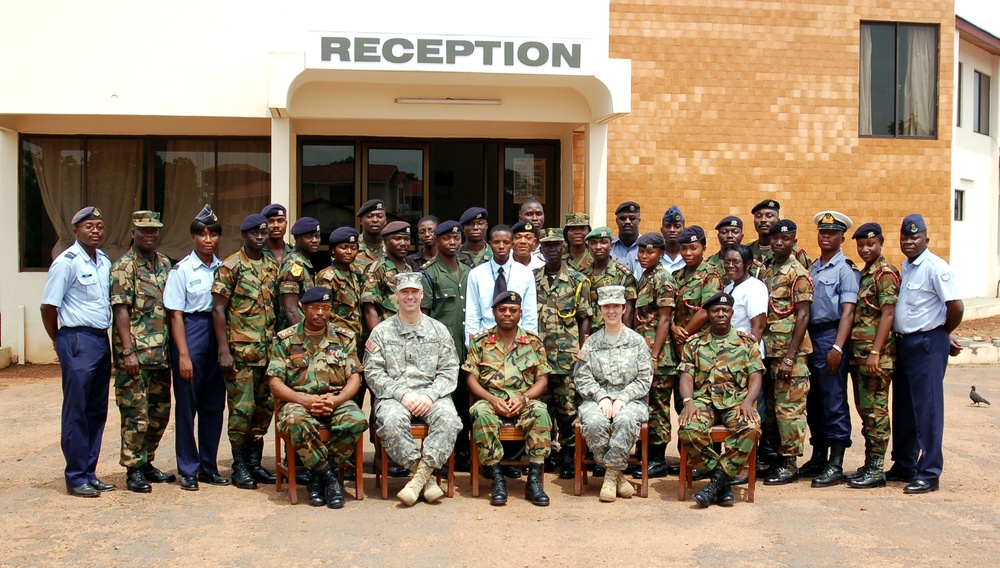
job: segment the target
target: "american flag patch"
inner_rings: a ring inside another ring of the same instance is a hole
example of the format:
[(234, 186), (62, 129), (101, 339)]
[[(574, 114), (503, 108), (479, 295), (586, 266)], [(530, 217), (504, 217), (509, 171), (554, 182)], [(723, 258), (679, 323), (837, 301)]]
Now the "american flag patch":
[(365, 346), (367, 351), (372, 353), (378, 350), (378, 346), (372, 339), (368, 339), (366, 342)]

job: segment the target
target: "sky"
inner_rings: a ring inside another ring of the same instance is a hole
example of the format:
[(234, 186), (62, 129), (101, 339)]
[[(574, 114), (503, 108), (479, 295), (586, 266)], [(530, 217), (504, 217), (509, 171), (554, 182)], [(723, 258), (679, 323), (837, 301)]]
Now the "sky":
[(957, 15), (965, 19), (980, 28), (985, 30), (1000, 38), (1000, 1), (996, 0), (955, 0), (955, 10)]

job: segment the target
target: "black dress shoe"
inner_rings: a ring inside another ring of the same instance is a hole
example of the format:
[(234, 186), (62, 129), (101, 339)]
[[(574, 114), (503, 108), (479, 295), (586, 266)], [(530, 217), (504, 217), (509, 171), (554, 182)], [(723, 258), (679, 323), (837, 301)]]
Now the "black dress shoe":
[(141, 468), (143, 474), (146, 480), (151, 483), (172, 483), (176, 481), (176, 476), (173, 474), (168, 474), (161, 471), (151, 463), (147, 462)]
[(625, 474), (637, 479), (641, 478), (642, 467), (640, 463), (630, 465), (622, 472)]
[(127, 468), (126, 479), (126, 486), (129, 491), (139, 493), (150, 493), (152, 489), (140, 468)]
[[(660, 478), (668, 476), (668, 467), (664, 461), (649, 461), (648, 466), (648, 478)], [(636, 474), (632, 474), (634, 479), (641, 479), (642, 475), (641, 468)]]
[(95, 479), (89, 482), (90, 486), (99, 492), (103, 492), (112, 491), (116, 489), (116, 484), (109, 484), (101, 482), (100, 480), (95, 478)]
[(196, 476), (181, 475), (180, 486), (182, 490), (191, 491), (195, 491), (199, 490), (199, 485), (198, 480)]
[(939, 484), (935, 482), (932, 484), (926, 481), (918, 479), (916, 479), (904, 488), (904, 493), (909, 494), (921, 494), (933, 492), (939, 490)]
[(736, 477), (732, 478), (729, 485), (744, 485), (748, 484), (749, 480), (749, 476), (746, 474), (741, 474)]
[(388, 468), (388, 474), (390, 477), (394, 477), (398, 478), (403, 477), (409, 477), (410, 473), (405, 467), (399, 466), (392, 466)]
[(575, 479), (575, 465), (572, 461), (563, 463), (560, 468), (559, 477), (561, 479)]
[(604, 477), (606, 473), (606, 468), (598, 465), (594, 465), (592, 473), (593, 477)]
[(68, 494), (72, 496), (88, 498), (95, 498), (100, 496), (100, 492), (95, 489), (89, 483), (85, 483), (75, 487), (67, 487)]
[(198, 473), (197, 480), (211, 485), (218, 486), (227, 486), (230, 484), (229, 480), (222, 476), (218, 474), (214, 474)]
[(912, 474), (905, 473), (894, 468), (890, 468), (889, 470), (885, 471), (885, 477), (886, 481), (892, 481), (896, 482), (901, 481), (910, 482), (914, 480), (914, 475)]
[(667, 464), (666, 469), (667, 474), (677, 476), (680, 474), (680, 466), (678, 465), (668, 465)]

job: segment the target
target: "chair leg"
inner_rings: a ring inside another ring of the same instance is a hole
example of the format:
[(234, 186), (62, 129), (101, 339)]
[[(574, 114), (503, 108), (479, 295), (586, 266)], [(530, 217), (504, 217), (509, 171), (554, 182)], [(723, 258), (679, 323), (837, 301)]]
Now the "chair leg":
[(748, 503), (754, 503), (754, 495), (756, 480), (757, 447), (755, 443), (749, 455), (747, 463), (748, 465), (748, 484), (747, 499)]
[(686, 492), (689, 482), (689, 472), (687, 460), (687, 446), (682, 442), (679, 448), (680, 457), (678, 489), (678, 501), (684, 501), (686, 498)]
[(470, 454), (471, 461), (470, 470), (471, 492), (473, 497), (478, 497), (480, 492), (479, 487), (479, 471), (480, 467), (478, 449), (474, 439), (473, 440), (470, 435)]
[(297, 504), (297, 491), (296, 468), (294, 456), (294, 449), (289, 439), (286, 449), (292, 448), (292, 454), (287, 456), (286, 457), (288, 477), (288, 490), (291, 504), (293, 505)]
[(640, 490), (640, 496), (644, 498), (648, 497), (649, 486), (648, 465), (648, 457), (649, 453), (648, 442), (648, 424), (643, 422), (641, 429), (642, 466), (642, 474)]
[(576, 445), (575, 450), (574, 462), (575, 466), (574, 487), (574, 494), (579, 497), (582, 493), (582, 487), (585, 482), (586, 468), (583, 463), (583, 459), (585, 448), (585, 442), (581, 434), (582, 428), (578, 421), (574, 428)]
[(448, 485), (447, 496), (450, 498), (454, 497), (455, 481), (455, 457), (454, 452), (450, 455), (448, 462), (447, 469), (447, 481)]
[(381, 485), (381, 498), (384, 500), (388, 499), (389, 488), (388, 487), (388, 456), (384, 445), (380, 445), (380, 452), (379, 456), (380, 460), (380, 475), (382, 480)]
[(364, 500), (364, 489), (363, 491), (364, 482), (363, 477), (364, 437), (363, 433), (359, 436), (355, 450), (355, 462), (354, 466), (355, 472), (355, 479), (356, 487), (355, 492), (357, 501)]
[(283, 468), (281, 468), (281, 454), (282, 456), (281, 448), (282, 444), (280, 435), (278, 433), (275, 424), (275, 466), (276, 488), (276, 492), (280, 493), (283, 487), (282, 480)]

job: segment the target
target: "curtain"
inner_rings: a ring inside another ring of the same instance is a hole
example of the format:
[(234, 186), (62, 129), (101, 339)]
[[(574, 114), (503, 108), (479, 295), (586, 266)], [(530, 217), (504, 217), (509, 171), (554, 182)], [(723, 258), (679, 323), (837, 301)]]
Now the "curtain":
[(83, 207), (83, 142), (79, 139), (51, 138), (31, 139), (31, 157), (45, 210), (58, 236), (58, 240), (52, 249), (51, 255), (53, 260), (75, 241), (71, 220), (73, 215)]
[(904, 130), (903, 134), (911, 136), (933, 136), (935, 131), (934, 121), (936, 44), (936, 28), (929, 26), (907, 26), (907, 71), (904, 79), (903, 116)]
[(165, 153), (158, 153), (164, 163), (164, 205), (160, 252), (175, 260), (180, 259), (189, 254), (193, 247), (189, 229), (192, 221), (206, 203), (214, 204), (214, 188), (207, 186), (204, 181), (204, 171), (215, 166), (214, 140), (168, 140)]
[(88, 140), (86, 172), (87, 187), (86, 196), (87, 204), (101, 208), (105, 226), (105, 241), (102, 249), (114, 261), (131, 247), (131, 214), (142, 207), (143, 153), (143, 141), (139, 139), (111, 139), (93, 138)]
[(871, 26), (862, 24), (861, 28), (860, 55), (859, 112), (859, 135), (872, 135), (872, 110), (871, 73), (872, 49)]
[(257, 213), (270, 202), (271, 189), (270, 176), (270, 148), (268, 140), (219, 140), (218, 145), (218, 157), (216, 166), (205, 171), (205, 177), (218, 190), (214, 206), (223, 229), (223, 236), (220, 240), (218, 255), (222, 258), (237, 251), (242, 245), (242, 238), (239, 228), (244, 218), (251, 213)]

